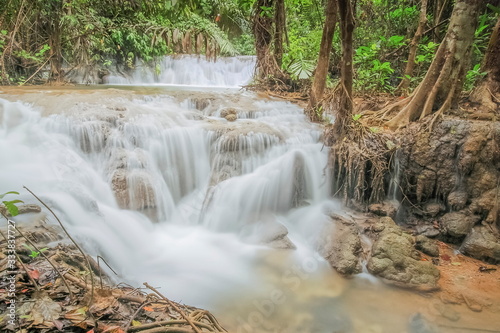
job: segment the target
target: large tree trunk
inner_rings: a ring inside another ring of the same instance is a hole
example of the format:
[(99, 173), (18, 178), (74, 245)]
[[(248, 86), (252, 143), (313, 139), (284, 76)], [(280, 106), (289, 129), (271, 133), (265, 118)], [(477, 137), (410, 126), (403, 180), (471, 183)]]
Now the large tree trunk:
[(437, 115), (447, 111), (458, 103), (458, 97), (462, 90), (464, 78), (470, 61), (470, 54), (479, 11), (484, 4), (482, 0), (457, 0), (452, 14), (447, 32), (423, 80), (410, 96), (392, 105), (381, 111), (384, 115), (395, 109), (400, 109), (397, 115), (385, 124), (391, 128), (400, 128), (405, 126), (411, 121), (423, 118), (432, 113), (437, 111)]
[(316, 112), (320, 101), (322, 99), (326, 84), (326, 80), (329, 66), (329, 62), (330, 56), (337, 18), (337, 0), (328, 0), (325, 13), (326, 15), (324, 27), (321, 42), (317, 66), (315, 72), (312, 86), (309, 95), (309, 104), (307, 110), (309, 117), (312, 121), (318, 121), (319, 119), (318, 113)]
[(259, 80), (265, 80), (274, 77), (281, 77), (281, 71), (274, 57), (271, 52), (271, 45), (273, 37), (273, 16), (267, 11), (262, 8), (273, 8), (274, 0), (258, 0), (255, 4), (255, 8), (253, 20), (253, 31), (255, 39), (256, 54), (257, 58), (256, 71), (256, 78)]
[(422, 0), (421, 4), (421, 8), (418, 26), (413, 38), (410, 44), (409, 54), (408, 59), (401, 83), (399, 85), (396, 90), (399, 94), (407, 92), (410, 82), (410, 77), (412, 76), (415, 65), (416, 52), (426, 24), (427, 22), (427, 0)]
[(340, 19), (342, 46), (341, 77), (339, 85), (334, 93), (337, 106), (337, 109), (335, 121), (333, 129), (336, 136), (340, 138), (346, 133), (347, 127), (352, 119), (352, 115), (353, 103), (352, 99), (353, 75), (353, 33), (355, 25), (352, 6), (350, 0), (338, 0), (338, 7)]
[(493, 30), (481, 69), (482, 71), (487, 73), (484, 78), (470, 96), (471, 101), (480, 104), (484, 111), (494, 111), (498, 110), (500, 103), (500, 25), (500, 18), (499, 18)]
[(47, 31), (49, 36), (49, 43), (50, 49), (49, 53), (50, 72), (49, 81), (53, 83), (58, 83), (62, 81), (64, 77), (64, 74), (62, 68), (63, 61), (62, 50), (62, 42), (61, 19), (62, 14), (63, 10), (63, 1), (56, 1), (52, 3), (53, 21), (49, 22)]
[(274, 47), (274, 55), (277, 64), (280, 68), (282, 64), (283, 46), (283, 42), (285, 29), (286, 25), (285, 2), (284, 0), (276, 0), (275, 9), (275, 24)]

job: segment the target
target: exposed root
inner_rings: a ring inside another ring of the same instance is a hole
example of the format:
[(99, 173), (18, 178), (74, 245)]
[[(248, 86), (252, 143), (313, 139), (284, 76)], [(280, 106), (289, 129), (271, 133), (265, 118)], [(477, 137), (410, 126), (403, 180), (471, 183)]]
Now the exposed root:
[(392, 138), (389, 134), (379, 133), (378, 129), (366, 127), (358, 121), (353, 121), (348, 127), (347, 135), (340, 141), (336, 141), (333, 126), (329, 126), (325, 132), (325, 144), (331, 147), (329, 162), (332, 171), (333, 189), (334, 195), (342, 197), (347, 205), (362, 205), (380, 201), (386, 198), (385, 185), (385, 177), (389, 170), (391, 153), (394, 152), (397, 147)]

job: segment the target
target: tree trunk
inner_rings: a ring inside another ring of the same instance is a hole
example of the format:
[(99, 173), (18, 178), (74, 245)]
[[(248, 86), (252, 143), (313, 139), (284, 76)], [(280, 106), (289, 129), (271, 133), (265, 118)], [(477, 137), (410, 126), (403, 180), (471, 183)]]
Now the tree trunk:
[(280, 68), (282, 64), (283, 46), (283, 40), (286, 23), (285, 8), (285, 0), (276, 0), (275, 9), (275, 24), (274, 47), (274, 56), (277, 64)]
[(319, 105), (319, 101), (322, 99), (324, 91), (326, 85), (326, 81), (329, 65), (330, 56), (337, 18), (337, 0), (328, 0), (326, 7), (326, 17), (321, 42), (317, 66), (315, 72), (312, 86), (309, 95), (309, 103), (307, 110), (309, 117), (312, 121), (320, 121), (317, 112), (316, 112)]
[(52, 21), (48, 23), (48, 30), (49, 40), (48, 40), (50, 49), (49, 54), (50, 58), (49, 62), (50, 66), (50, 72), (49, 81), (54, 83), (58, 83), (62, 81), (64, 77), (64, 74), (62, 70), (63, 59), (62, 54), (62, 38), (61, 24), (60, 26), (63, 7), (63, 1), (55, 1), (52, 5), (52, 12), (54, 16)]
[(457, 0), (452, 14), (447, 32), (423, 80), (411, 95), (405, 99), (389, 106), (380, 112), (385, 114), (395, 109), (400, 109), (397, 115), (385, 124), (391, 128), (400, 128), (406, 126), (409, 122), (419, 118), (421, 119), (437, 110), (437, 116), (447, 111), (458, 103), (458, 98), (463, 86), (464, 79), (470, 60), (470, 54), (479, 12), (483, 4), (483, 0)]
[(485, 56), (481, 69), (482, 72), (486, 72), (486, 75), (470, 96), (471, 101), (480, 104), (484, 111), (493, 111), (498, 110), (500, 103), (500, 18), (499, 18), (493, 30)]
[(273, 17), (271, 13), (269, 13), (269, 8), (274, 8), (273, 4), (274, 0), (258, 0), (255, 4), (255, 10), (253, 20), (253, 31), (255, 39), (256, 54), (257, 58), (256, 71), (256, 78), (259, 80), (265, 80), (274, 77), (281, 77), (281, 71), (274, 57), (271, 52), (271, 45), (273, 34)]
[(352, 117), (353, 101), (352, 102), (353, 72), (353, 33), (355, 25), (352, 6), (350, 0), (338, 0), (338, 7), (340, 19), (342, 46), (341, 77), (340, 83), (335, 92), (338, 108), (337, 107), (336, 117), (333, 129), (336, 136), (340, 138), (344, 135)]
[(427, 22), (427, 0), (422, 0), (421, 4), (421, 8), (418, 26), (414, 36), (410, 44), (410, 47), (408, 59), (401, 83), (399, 85), (396, 90), (396, 94), (403, 94), (407, 92), (410, 83), (410, 79), (413, 73), (415, 65), (416, 52), (426, 24)]

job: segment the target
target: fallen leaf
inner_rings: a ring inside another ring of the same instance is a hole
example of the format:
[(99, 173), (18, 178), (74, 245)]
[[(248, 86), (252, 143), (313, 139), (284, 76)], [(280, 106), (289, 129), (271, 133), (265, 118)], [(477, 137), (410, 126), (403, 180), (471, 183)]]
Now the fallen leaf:
[(144, 309), (144, 310), (149, 312), (153, 312), (155, 310), (153, 308), (146, 306), (142, 308)]
[(63, 327), (64, 327), (64, 323), (62, 321), (58, 320), (54, 320), (53, 323), (58, 330), (61, 331), (62, 331)]
[(31, 313), (34, 320), (33, 325), (37, 325), (41, 324), (45, 326), (53, 327), (52, 322), (60, 318), (62, 309), (60, 305), (52, 300), (51, 298), (44, 294), (41, 295), (43, 296), (35, 298), (35, 304), (33, 308)]
[(121, 326), (111, 326), (107, 328), (101, 333), (124, 333), (124, 331), (119, 327)]
[(139, 326), (143, 324), (139, 321), (135, 320), (132, 321), (132, 326)]
[(441, 260), (442, 259), (446, 261), (450, 261), (451, 259), (452, 258), (448, 255), (444, 254), (441, 256)]
[(462, 264), (458, 262), (452, 262), (451, 264), (456, 266), (460, 266)]
[(39, 279), (40, 275), (40, 272), (37, 270), (31, 270), (33, 271), (29, 271), (29, 275), (34, 279), (36, 280)]

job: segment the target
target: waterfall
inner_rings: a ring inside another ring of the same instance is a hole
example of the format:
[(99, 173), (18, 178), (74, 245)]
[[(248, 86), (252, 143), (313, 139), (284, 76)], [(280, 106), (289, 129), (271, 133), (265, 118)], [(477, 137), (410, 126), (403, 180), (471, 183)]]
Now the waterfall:
[(145, 64), (139, 60), (128, 76), (113, 74), (106, 77), (105, 83), (115, 85), (126, 84), (141, 85), (165, 85), (209, 87), (237, 88), (250, 83), (254, 71), (255, 63), (255, 57), (250, 56), (230, 57), (221, 57), (214, 61), (208, 60), (200, 56), (185, 55), (181, 56), (166, 56), (158, 61), (154, 64)]
[[(188, 100), (179, 101), (169, 96), (145, 97), (126, 102), (126, 108), (107, 108), (101, 103), (79, 103), (65, 113), (43, 117), (35, 106), (0, 99), (1, 119), (0, 150), (4, 159), (0, 169), (1, 190), (20, 190), (25, 184), (52, 205), (65, 224), (91, 255), (101, 255), (130, 283), (151, 282), (168, 288), (170, 297), (201, 306), (214, 307), (214, 300), (233, 295), (238, 290), (251, 290), (261, 278), (254, 269), (265, 264), (263, 253), (272, 253), (272, 247), (297, 249), (282, 254), (285, 259), (278, 266), (313, 257), (319, 274), (330, 274), (331, 270), (325, 261), (317, 256), (312, 245), (331, 205), (328, 195), (328, 181), (323, 170), (327, 162), (327, 155), (320, 142), (320, 130), (316, 125), (308, 123), (300, 108), (285, 102), (256, 100), (252, 94), (246, 93), (247, 104), (234, 123), (220, 117), (221, 109), (233, 103), (224, 96), (216, 97), (218, 104), (200, 111), (192, 107), (196, 104)], [(24, 193), (20, 199), (29, 202), (33, 200)], [(234, 92), (233, 98), (242, 98), (240, 93)]]

